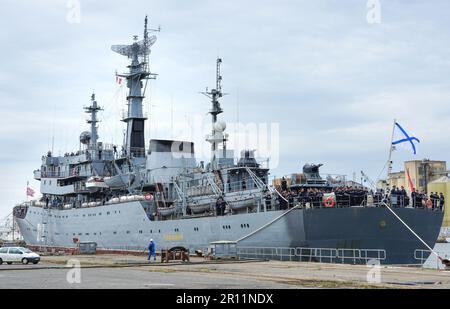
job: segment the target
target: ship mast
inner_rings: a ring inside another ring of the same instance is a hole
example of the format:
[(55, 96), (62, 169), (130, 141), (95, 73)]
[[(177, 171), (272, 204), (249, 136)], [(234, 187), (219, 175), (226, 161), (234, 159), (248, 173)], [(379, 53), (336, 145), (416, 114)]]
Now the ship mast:
[(217, 116), (224, 112), (220, 105), (219, 98), (223, 97), (222, 87), (221, 83), (222, 79), (220, 68), (221, 68), (222, 59), (217, 57), (216, 64), (216, 88), (208, 92), (208, 87), (205, 92), (201, 93), (211, 99), (212, 107), (209, 113), (211, 114), (212, 122), (212, 126), (211, 135), (207, 136), (206, 140), (211, 144), (211, 169), (217, 169), (218, 167), (217, 157), (218, 153), (218, 147), (221, 142), (223, 145), (223, 155), (226, 156), (226, 142), (228, 138), (228, 135), (223, 133), (226, 127), (225, 123), (217, 122)]
[(387, 170), (387, 174), (386, 183), (388, 189), (390, 186), (390, 179), (393, 167), (392, 155), (394, 150), (395, 150), (395, 145), (393, 145), (393, 142), (395, 130), (396, 119), (394, 119), (393, 127), (392, 132), (391, 140), (390, 144), (389, 155), (387, 165), (388, 166)]
[[(145, 156), (145, 148), (144, 123), (147, 119), (143, 113), (143, 102), (145, 91), (142, 91), (144, 85), (142, 81), (156, 78), (156, 74), (151, 73), (149, 69), (149, 61), (150, 47), (156, 42), (156, 36), (148, 36), (148, 16), (145, 17), (144, 39), (138, 42), (138, 36), (133, 36), (134, 43), (130, 45), (114, 45), (111, 47), (113, 51), (122, 55), (126, 56), (131, 59), (131, 63), (128, 67), (129, 73), (117, 75), (126, 78), (129, 91), (127, 98), (128, 109), (122, 120), (123, 122), (127, 123), (127, 129), (124, 142), (125, 155), (129, 157), (141, 158)], [(158, 30), (149, 29), (152, 31), (160, 31)]]
[(97, 102), (95, 99), (95, 93), (92, 93), (91, 98), (91, 105), (87, 107), (84, 107), (86, 113), (90, 114), (90, 119), (87, 120), (87, 123), (91, 125), (91, 132), (90, 143), (89, 148), (94, 151), (97, 149), (98, 145), (98, 129), (97, 124), (100, 120), (97, 120), (97, 112), (104, 109), (98, 106)]

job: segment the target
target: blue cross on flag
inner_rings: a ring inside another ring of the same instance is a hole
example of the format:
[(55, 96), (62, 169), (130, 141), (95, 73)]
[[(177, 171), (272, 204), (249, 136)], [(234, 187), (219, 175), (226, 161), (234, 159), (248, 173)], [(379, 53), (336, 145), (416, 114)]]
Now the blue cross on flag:
[(407, 133), (399, 123), (395, 122), (394, 133), (394, 137), (395, 137), (392, 141), (393, 146), (401, 144), (408, 145), (407, 147), (411, 146), (411, 147), (415, 156), (416, 152), (417, 154), (415, 142), (420, 143), (419, 139)]

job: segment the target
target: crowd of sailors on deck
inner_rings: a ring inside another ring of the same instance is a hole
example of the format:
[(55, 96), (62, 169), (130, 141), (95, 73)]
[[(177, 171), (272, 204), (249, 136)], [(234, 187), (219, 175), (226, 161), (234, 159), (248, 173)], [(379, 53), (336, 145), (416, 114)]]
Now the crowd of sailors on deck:
[[(280, 193), (277, 197), (277, 204), (281, 210), (287, 209), (298, 205), (316, 208), (323, 207), (337, 207), (364, 206), (370, 203), (375, 205), (379, 205), (383, 202), (393, 207), (404, 207), (425, 208), (443, 211), (445, 204), (445, 198), (443, 193), (433, 192), (427, 193), (423, 191), (418, 193), (413, 189), (411, 195), (408, 194), (404, 187), (397, 188), (395, 186), (387, 190), (378, 189), (374, 191), (364, 187), (352, 187), (346, 186), (330, 188), (310, 188), (292, 189), (282, 184)], [(272, 198), (269, 192), (266, 196), (266, 206), (271, 205)], [(326, 196), (334, 195), (331, 202), (327, 203)]]
[(417, 192), (414, 188), (409, 197), (404, 187), (397, 188), (395, 185), (389, 192), (389, 196), (392, 204), (397, 207), (405, 207), (409, 206), (416, 207), (425, 207), (430, 209), (443, 211), (445, 204), (445, 198), (443, 193), (431, 192), (428, 195), (425, 191)]
[[(354, 205), (361, 205), (366, 201), (367, 197), (370, 192), (366, 188), (346, 187), (338, 187), (334, 188), (312, 188), (290, 189), (282, 190), (277, 198), (279, 207), (282, 210), (287, 209), (299, 204), (303, 206), (309, 205), (311, 207), (324, 207), (324, 196), (326, 196), (334, 193), (333, 206), (338, 207), (348, 207)], [(266, 203), (268, 203), (270, 199), (270, 193), (266, 197)]]

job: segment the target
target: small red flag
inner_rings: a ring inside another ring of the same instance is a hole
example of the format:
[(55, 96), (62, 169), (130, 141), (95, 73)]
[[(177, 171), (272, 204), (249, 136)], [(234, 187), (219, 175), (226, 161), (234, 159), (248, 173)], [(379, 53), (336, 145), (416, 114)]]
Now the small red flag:
[(412, 193), (414, 190), (414, 186), (411, 179), (409, 171), (409, 169), (407, 169), (407, 172), (408, 180), (411, 191)]

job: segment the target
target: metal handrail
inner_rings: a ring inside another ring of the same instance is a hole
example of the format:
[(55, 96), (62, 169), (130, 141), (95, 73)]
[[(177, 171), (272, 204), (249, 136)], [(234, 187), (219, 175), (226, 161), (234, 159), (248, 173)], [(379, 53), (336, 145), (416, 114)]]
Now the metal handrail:
[(264, 258), (276, 260), (303, 261), (325, 263), (346, 263), (350, 262), (356, 264), (366, 263), (370, 260), (377, 260), (382, 261), (386, 259), (386, 251), (383, 249), (358, 249), (336, 248), (321, 248), (299, 247), (294, 248), (290, 247), (243, 247), (237, 246), (237, 256), (243, 258)]
[(222, 195), (222, 191), (220, 189), (209, 174), (208, 176), (207, 174), (206, 178), (213, 191), (216, 196), (220, 196)]
[[(423, 265), (429, 257), (431, 255), (432, 251), (425, 249), (416, 249), (414, 252), (414, 259), (418, 260), (420, 263), (421, 264)], [(424, 255), (427, 254), (427, 256), (425, 259)], [(420, 253), (420, 256), (418, 256), (418, 253)]]

